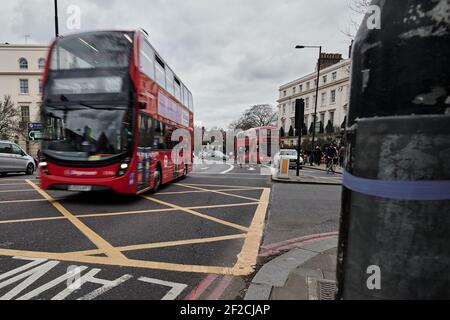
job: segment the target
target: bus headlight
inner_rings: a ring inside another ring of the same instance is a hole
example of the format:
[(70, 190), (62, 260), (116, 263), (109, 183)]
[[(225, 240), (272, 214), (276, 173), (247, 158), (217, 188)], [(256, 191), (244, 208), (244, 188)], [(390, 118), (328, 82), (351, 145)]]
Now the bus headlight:
[(122, 176), (125, 175), (125, 174), (129, 167), (129, 162), (130, 164), (131, 159), (127, 158), (120, 164), (119, 172), (118, 170), (118, 176)]
[(44, 161), (45, 162), (40, 162), (38, 166), (39, 166), (39, 167), (43, 173), (48, 173), (48, 163)]

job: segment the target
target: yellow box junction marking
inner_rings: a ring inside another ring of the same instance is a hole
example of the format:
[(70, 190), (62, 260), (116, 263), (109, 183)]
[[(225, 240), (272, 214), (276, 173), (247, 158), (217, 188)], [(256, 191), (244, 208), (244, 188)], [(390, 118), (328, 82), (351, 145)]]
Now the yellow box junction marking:
[[(0, 221), (1, 224), (40, 221), (61, 220), (66, 219), (71, 223), (94, 244), (98, 247), (98, 249), (74, 252), (60, 253), (5, 249), (0, 249), (0, 255), (7, 256), (19, 256), (33, 258), (41, 258), (71, 262), (96, 264), (183, 272), (220, 274), (237, 276), (250, 274), (254, 269), (263, 232), (265, 216), (267, 209), (270, 189), (266, 188), (212, 185), (188, 184), (190, 185), (178, 184), (183, 187), (194, 189), (199, 192), (209, 192), (249, 200), (253, 202), (219, 205), (188, 207), (183, 207), (147, 196), (141, 196), (169, 208), (159, 209), (93, 214), (74, 215), (57, 201), (30, 180), (25, 181), (45, 199), (11, 201), (16, 202), (49, 201), (63, 216), (28, 219), (21, 219), (5, 221)], [(115, 247), (101, 237), (82, 222), (80, 218), (140, 214), (162, 212), (173, 212), (180, 211), (246, 232), (246, 233), (216, 237), (143, 244)], [(225, 267), (190, 265), (128, 259), (122, 252), (150, 249), (216, 242), (233, 240), (244, 239), (244, 244), (237, 261), (233, 267)], [(247, 206), (258, 205), (251, 226), (248, 228), (200, 213), (194, 210), (205, 209)], [(226, 193), (226, 191), (244, 191), (246, 190), (263, 190), (260, 200)], [(201, 187), (211, 187), (234, 188), (228, 189), (208, 190)], [(106, 257), (92, 256), (105, 253)], [(168, 194), (181, 194), (177, 192)], [(184, 193), (192, 193), (191, 190)]]

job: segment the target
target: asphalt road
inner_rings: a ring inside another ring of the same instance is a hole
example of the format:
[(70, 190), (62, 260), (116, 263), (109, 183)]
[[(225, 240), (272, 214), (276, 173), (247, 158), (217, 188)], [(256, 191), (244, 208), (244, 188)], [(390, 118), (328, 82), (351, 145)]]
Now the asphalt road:
[[(0, 300), (19, 299), (136, 299), (154, 300), (167, 299), (218, 299), (234, 279), (251, 273), (256, 262), (264, 231), (264, 222), (270, 209), (280, 206), (273, 197), (269, 173), (264, 167), (252, 166), (236, 167), (231, 164), (196, 164), (195, 171), (189, 177), (163, 187), (157, 194), (148, 194), (137, 197), (125, 197), (110, 193), (75, 193), (56, 191), (42, 192), (35, 177), (17, 175), (0, 178)], [(292, 186), (285, 185), (289, 192), (296, 189)], [(278, 193), (278, 183), (273, 190)], [(303, 232), (318, 231), (313, 228)], [(334, 229), (334, 223), (326, 228)]]

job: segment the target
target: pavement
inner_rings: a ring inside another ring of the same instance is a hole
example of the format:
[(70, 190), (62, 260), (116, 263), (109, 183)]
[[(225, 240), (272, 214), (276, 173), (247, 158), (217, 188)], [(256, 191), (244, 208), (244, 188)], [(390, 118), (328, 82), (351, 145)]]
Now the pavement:
[(336, 276), (335, 276), (337, 253), (337, 246), (338, 236), (328, 235), (324, 235), (319, 240), (306, 238), (295, 245), (295, 248), (288, 251), (265, 264), (253, 278), (245, 296), (245, 300), (333, 300), (336, 292)]
[[(341, 191), (341, 185), (305, 184), (288, 184), (274, 182), (272, 186), (271, 204), (266, 224), (264, 240), (260, 250), (259, 259), (259, 269), (253, 276), (243, 298), (246, 300), (333, 300), (336, 288), (335, 280), (336, 260)], [(316, 171), (317, 176), (321, 178), (321, 173)]]
[(299, 172), (299, 176), (296, 175), (296, 170), (289, 170), (289, 177), (283, 178), (279, 177), (278, 171), (273, 172), (272, 176), (272, 180), (281, 183), (289, 183), (321, 185), (342, 185), (342, 168), (336, 168), (336, 173), (327, 173), (326, 166), (306, 166)]
[[(297, 248), (299, 242), (324, 240), (320, 235), (331, 236), (337, 231), (338, 217), (337, 212), (340, 190), (338, 186), (289, 185), (271, 182), (269, 169), (258, 166), (237, 167), (230, 163), (213, 164), (207, 162), (195, 165), (195, 171), (188, 177), (165, 186), (157, 194), (147, 194), (137, 197), (126, 197), (108, 193), (81, 193), (40, 190), (37, 176), (10, 175), (0, 179), (0, 300), (23, 299), (50, 299), (193, 300), (242, 299), (261, 263), (281, 255), (287, 249)], [(307, 174), (319, 177), (323, 172), (312, 170)], [(75, 287), (68, 285), (79, 279)]]

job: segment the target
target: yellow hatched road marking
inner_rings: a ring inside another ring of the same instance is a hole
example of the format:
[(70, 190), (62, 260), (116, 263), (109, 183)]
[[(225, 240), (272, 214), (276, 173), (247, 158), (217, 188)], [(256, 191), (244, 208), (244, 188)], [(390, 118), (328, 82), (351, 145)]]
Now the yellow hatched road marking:
[(177, 205), (165, 202), (152, 197), (146, 196), (141, 196), (144, 198), (149, 200), (181, 211), (209, 220), (234, 228), (247, 232), (249, 229), (240, 225), (236, 224), (220, 219), (203, 214), (198, 212), (191, 209), (184, 208)]
[(45, 202), (48, 200), (44, 199), (30, 199), (26, 200), (14, 200), (0, 201), (0, 204), (6, 203), (10, 203), (27, 202)]
[[(178, 210), (172, 208), (168, 208), (164, 209), (152, 209), (136, 211), (130, 211), (110, 213), (106, 213), (84, 214), (76, 215), (77, 218), (83, 218), (106, 217), (115, 216), (130, 215), (151, 213), (168, 212), (173, 212)], [(62, 220), (67, 218), (63, 216), (59, 216), (57, 217), (46, 217), (36, 218), (22, 219), (8, 220), (0, 221), (0, 224), (18, 223), (27, 222), (37, 222), (41, 221)], [(197, 210), (204, 209), (210, 209), (231, 207), (252, 206), (257, 205), (259, 202), (252, 202), (248, 203), (231, 204), (219, 205), (202, 206), (190, 207), (185, 207), (185, 209)], [(39, 199), (39, 201), (48, 201), (45, 199)]]
[(0, 255), (13, 257), (17, 256), (21, 257), (46, 259), (80, 263), (93, 264), (139, 268), (170, 271), (183, 272), (230, 275), (242, 275), (240, 274), (233, 274), (233, 268), (209, 266), (189, 265), (158, 262), (128, 259), (123, 259), (119, 260), (108, 257), (98, 257), (92, 256), (72, 255), (57, 253), (40, 252), (4, 249), (0, 249)]
[[(203, 238), (184, 240), (145, 244), (135, 245), (116, 247), (119, 251), (123, 252), (140, 250), (162, 248), (187, 245), (210, 243), (231, 240), (241, 239), (246, 238), (246, 234), (239, 234), (235, 235), (223, 236), (219, 237)], [(105, 253), (99, 249), (90, 250), (67, 253), (70, 254), (93, 255)]]
[(91, 241), (100, 249), (104, 250), (105, 253), (111, 258), (113, 258), (118, 261), (127, 259), (121, 252), (117, 250), (109, 243), (97, 234), (80, 220), (72, 214), (64, 207), (57, 201), (53, 199), (50, 195), (41, 189), (35, 184), (29, 180), (25, 180), (46, 199), (65, 217), (77, 228)]
[(228, 188), (240, 188), (248, 190), (262, 190), (266, 188), (262, 187), (253, 187), (237, 186), (223, 185), (205, 184), (199, 184), (188, 183), (182, 185), (189, 186), (207, 187), (211, 187)]
[[(15, 220), (20, 222), (68, 219), (75, 227), (92, 241), (99, 249), (67, 253), (55, 253), (4, 249), (0, 249), (0, 255), (7, 256), (16, 256), (51, 259), (70, 262), (97, 264), (116, 266), (141, 268), (182, 272), (208, 273), (237, 276), (250, 274), (254, 269), (263, 232), (264, 222), (271, 190), (267, 188), (249, 188), (244, 190), (264, 190), (261, 199), (256, 199), (247, 198), (255, 202), (236, 204), (191, 207), (187, 208), (172, 204), (150, 197), (142, 197), (168, 207), (167, 209), (160, 209), (98, 214), (87, 214), (75, 216), (66, 209), (56, 200), (29, 180), (25, 181), (43, 196), (45, 200), (39, 199), (27, 201), (48, 201), (64, 216), (43, 218)], [(84, 217), (97, 217), (113, 215), (135, 214), (151, 212), (162, 212), (181, 211), (247, 232), (246, 234), (241, 234), (219, 237), (144, 244), (116, 247), (111, 245), (79, 220)], [(232, 267), (201, 266), (137, 260), (126, 258), (121, 251), (129, 251), (185, 245), (224, 241), (244, 238), (244, 245), (238, 256), (237, 263)], [(248, 206), (251, 205), (258, 205), (251, 226), (248, 228), (194, 211), (195, 209)], [(98, 257), (87, 255), (105, 253), (108, 257)], [(10, 221), (0, 221), (0, 223), (13, 223)]]
[[(250, 191), (259, 190), (257, 189), (249, 189), (239, 188), (233, 189), (229, 188), (231, 189), (227, 189), (207, 190), (208, 189), (200, 190), (192, 190), (186, 191), (166, 192), (158, 192), (157, 195), (173, 195), (182, 194), (201, 193), (208, 193), (215, 192), (220, 191), (218, 192), (233, 191)], [(185, 186), (183, 186), (187, 188), (189, 187)]]
[(0, 193), (6, 193), (21, 192), (35, 192), (35, 190), (33, 189), (19, 189), (15, 190), (0, 190)]
[(215, 190), (209, 190), (202, 188), (188, 185), (180, 184), (175, 184), (179, 186), (200, 190), (206, 192), (206, 191), (209, 192), (227, 196), (244, 199), (247, 200), (255, 201), (259, 201), (258, 199), (242, 196), (231, 194), (228, 193)]

